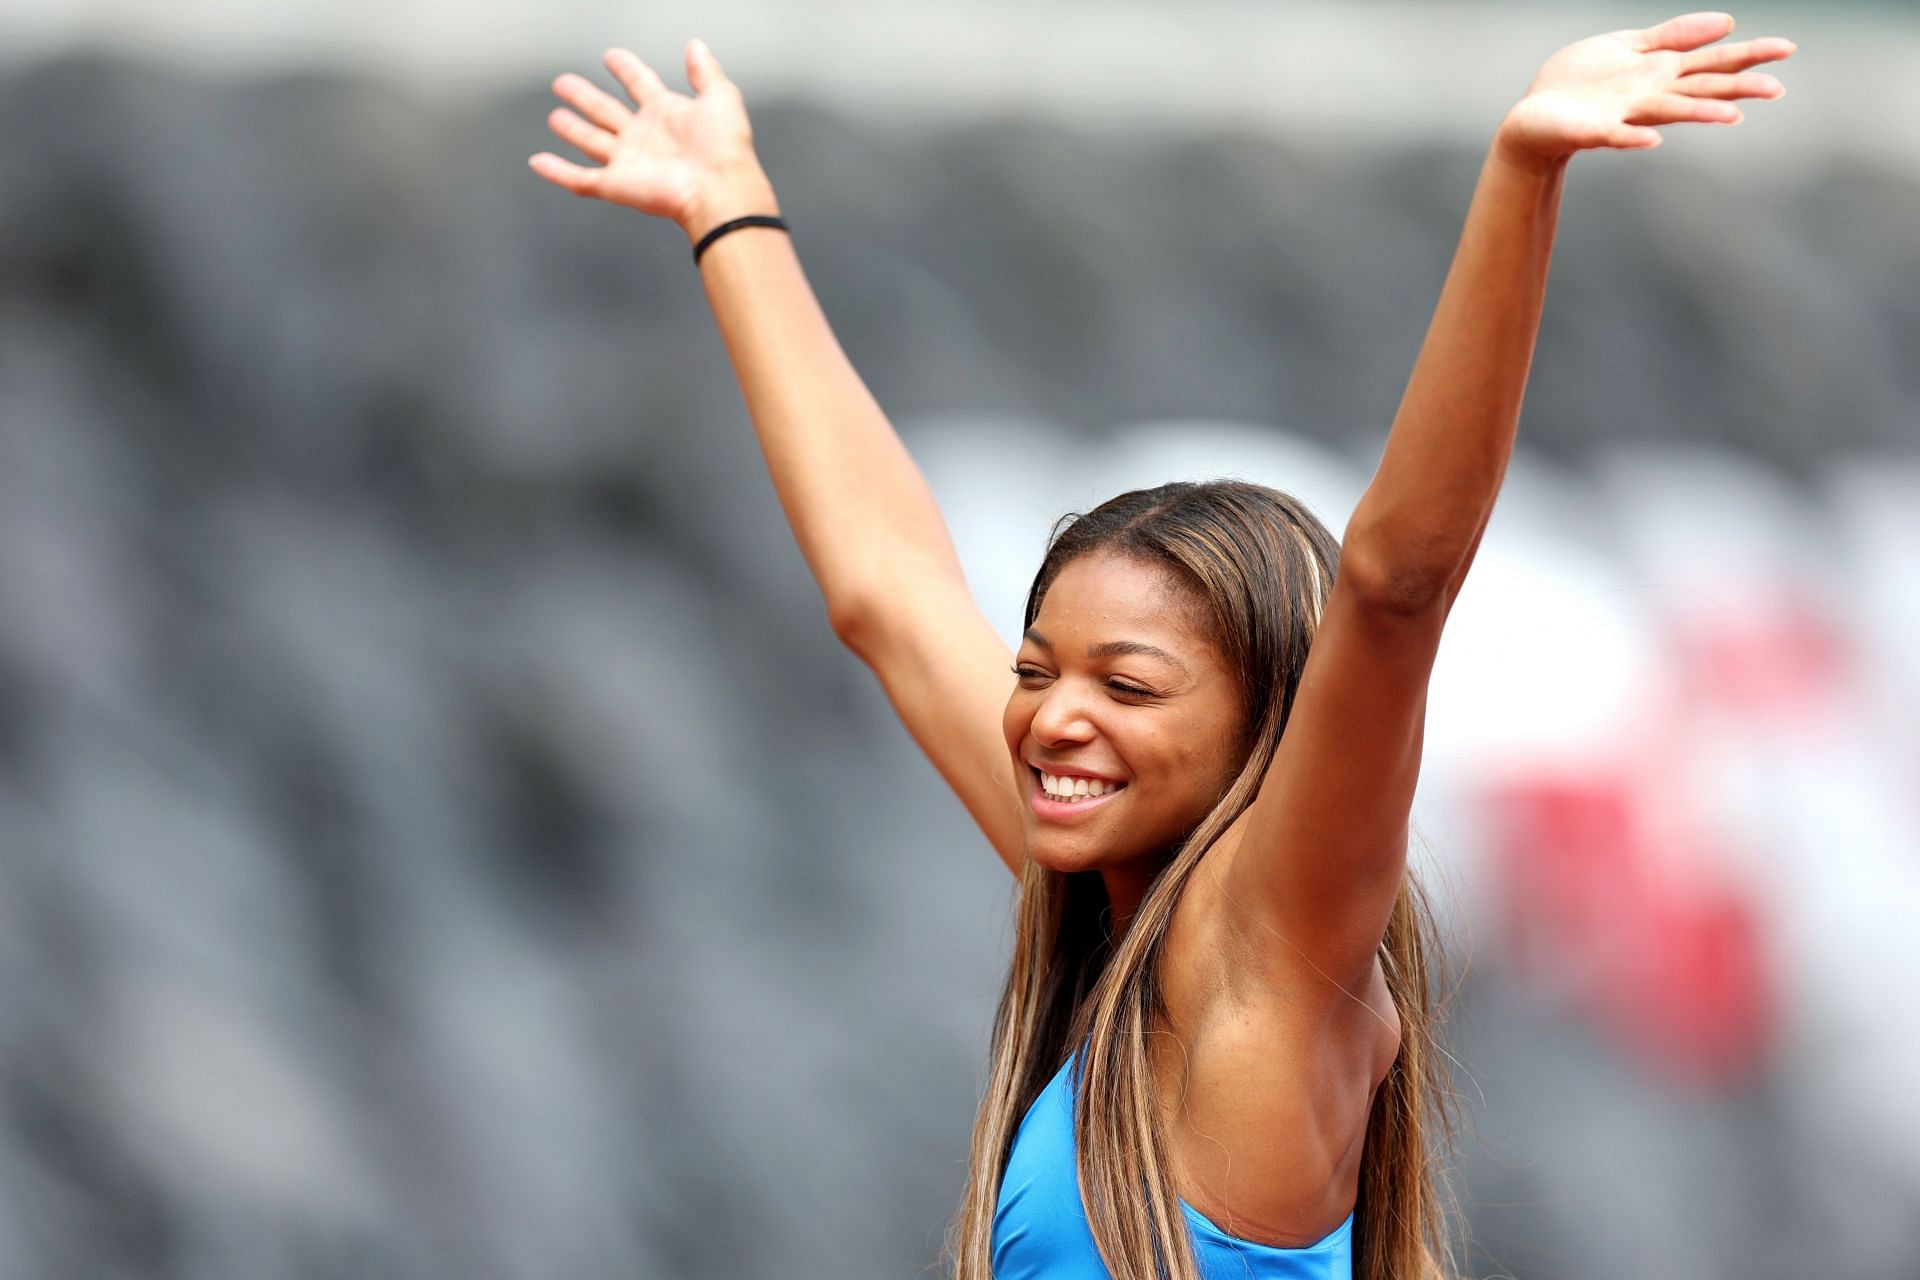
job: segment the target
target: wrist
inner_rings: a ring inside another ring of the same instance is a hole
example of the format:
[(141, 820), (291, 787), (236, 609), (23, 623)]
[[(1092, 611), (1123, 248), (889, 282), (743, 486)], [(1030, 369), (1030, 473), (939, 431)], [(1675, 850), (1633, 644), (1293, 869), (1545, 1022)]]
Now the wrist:
[(1515, 124), (1516, 107), (1502, 122), (1494, 137), (1489, 158), (1491, 163), (1519, 176), (1542, 181), (1550, 180), (1565, 170), (1573, 152), (1569, 151), (1562, 154), (1543, 154), (1521, 140)]
[(758, 165), (728, 173), (712, 183), (688, 201), (679, 223), (691, 244), (697, 244), (709, 231), (727, 221), (750, 214), (781, 214), (771, 183)]

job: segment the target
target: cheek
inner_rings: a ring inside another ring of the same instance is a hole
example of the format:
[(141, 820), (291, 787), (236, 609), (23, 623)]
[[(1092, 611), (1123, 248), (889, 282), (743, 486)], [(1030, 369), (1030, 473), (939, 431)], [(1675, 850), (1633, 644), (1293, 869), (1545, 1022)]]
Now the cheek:
[(1219, 723), (1213, 717), (1193, 716), (1169, 726), (1162, 736), (1164, 755), (1176, 768), (1199, 775), (1209, 775), (1216, 768), (1224, 749), (1224, 740)]
[(1211, 799), (1236, 777), (1243, 762), (1243, 756), (1238, 738), (1213, 718), (1195, 721), (1173, 737), (1170, 746), (1171, 767), (1190, 780), (1196, 793), (1204, 792)]
[(1020, 692), (1016, 690), (1003, 709), (1003, 735), (1011, 751), (1017, 754), (1024, 739), (1031, 720), (1031, 712), (1023, 705), (1025, 700)]

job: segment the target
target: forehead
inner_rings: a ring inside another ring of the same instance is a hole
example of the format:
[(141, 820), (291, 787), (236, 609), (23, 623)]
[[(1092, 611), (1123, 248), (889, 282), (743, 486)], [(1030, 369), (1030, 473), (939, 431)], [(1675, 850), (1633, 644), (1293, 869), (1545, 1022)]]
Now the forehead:
[(1067, 635), (1088, 643), (1121, 638), (1180, 643), (1183, 647), (1209, 644), (1205, 603), (1196, 590), (1171, 568), (1144, 559), (1107, 552), (1094, 552), (1077, 557), (1061, 569), (1041, 600), (1034, 626), (1058, 646)]

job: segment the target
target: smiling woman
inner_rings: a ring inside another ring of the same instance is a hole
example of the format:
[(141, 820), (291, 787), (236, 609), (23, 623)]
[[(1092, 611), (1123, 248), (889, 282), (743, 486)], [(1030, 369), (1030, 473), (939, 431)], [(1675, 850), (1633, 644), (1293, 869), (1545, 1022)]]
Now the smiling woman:
[(1237, 1275), (1412, 1280), (1452, 1275), (1455, 1235), (1435, 1163), (1449, 1129), (1430, 987), (1431, 921), (1405, 855), (1432, 659), (1505, 475), (1538, 327), (1565, 170), (1577, 151), (1655, 147), (1661, 125), (1740, 122), (1736, 99), (1779, 97), (1780, 82), (1750, 69), (1794, 52), (1785, 39), (1723, 44), (1733, 19), (1707, 12), (1578, 41), (1549, 59), (1494, 134), (1451, 271), (1376, 473), (1340, 540), (1286, 494), (1231, 480), (1124, 493), (1058, 530), (1029, 592), (1019, 653), (1011, 653), (972, 601), (939, 508), (906, 450), (836, 341), (803, 274), (753, 144), (741, 93), (700, 41), (686, 50), (692, 97), (675, 92), (628, 50), (606, 55), (634, 107), (574, 75), (560, 76), (551, 127), (599, 167), (538, 154), (532, 168), (556, 185), (674, 220), (687, 235), (779, 494), (839, 636), (878, 676), (903, 721), (1020, 883), (1016, 941), (951, 1249), (961, 1280)]
[[(996, 1068), (975, 1134), (975, 1169), (992, 1168), (989, 1152), (1008, 1152), (999, 1184), (973, 1183), (957, 1229), (987, 1233), (994, 1276), (1063, 1275), (1062, 1258), (1099, 1258), (1098, 1231), (1127, 1232), (1124, 1209), (1141, 1174), (1113, 1155), (1157, 1142), (1167, 1151), (1166, 1203), (1178, 1205), (1203, 1272), (1231, 1258), (1262, 1263), (1256, 1274), (1325, 1275), (1351, 1267), (1352, 1230), (1363, 1185), (1383, 1209), (1422, 1220), (1432, 1196), (1424, 1152), (1383, 1138), (1332, 1149), (1323, 1117), (1345, 1115), (1344, 1134), (1362, 1128), (1386, 1078), (1397, 1070), (1385, 1104), (1419, 1118), (1443, 1093), (1432, 1051), (1424, 937), (1432, 932), (1416, 882), (1397, 879), (1395, 908), (1362, 975), (1337, 982), (1290, 939), (1279, 953), (1259, 934), (1273, 919), (1226, 892), (1236, 862), (1248, 855), (1244, 827), (1283, 740), (1337, 573), (1340, 546), (1308, 509), (1283, 493), (1245, 482), (1179, 483), (1123, 494), (1060, 528), (1034, 581), (1003, 732), (1016, 769), (1028, 773), (1019, 945), (996, 1027)], [(1245, 1054), (1239, 1068), (1293, 1081), (1285, 1089), (1200, 1091), (1208, 1072)], [(1119, 785), (1097, 801), (1048, 798), (1045, 778), (1077, 773)], [(1162, 1119), (1158, 1100), (1170, 1081), (1188, 1102)], [(1050, 1041), (1053, 1053), (1018, 1055), (1007, 1046)]]

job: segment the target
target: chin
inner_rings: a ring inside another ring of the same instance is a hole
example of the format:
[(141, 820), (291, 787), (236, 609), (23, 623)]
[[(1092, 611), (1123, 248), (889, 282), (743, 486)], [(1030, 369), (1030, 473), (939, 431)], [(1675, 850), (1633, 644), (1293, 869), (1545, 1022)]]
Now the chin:
[(1029, 855), (1034, 862), (1044, 869), (1062, 873), (1070, 873), (1100, 869), (1101, 864), (1099, 858), (1050, 848), (1043, 843), (1029, 846)]
[(1029, 837), (1028, 854), (1035, 863), (1046, 869), (1063, 873), (1118, 870), (1151, 859), (1152, 855), (1134, 850), (1114, 849), (1097, 845), (1089, 846), (1060, 840), (1043, 835), (1037, 838)]
[(1103, 860), (1097, 851), (1060, 841), (1054, 833), (1028, 831), (1025, 849), (1029, 858), (1044, 869), (1065, 872), (1071, 872), (1098, 869)]

